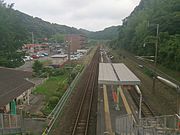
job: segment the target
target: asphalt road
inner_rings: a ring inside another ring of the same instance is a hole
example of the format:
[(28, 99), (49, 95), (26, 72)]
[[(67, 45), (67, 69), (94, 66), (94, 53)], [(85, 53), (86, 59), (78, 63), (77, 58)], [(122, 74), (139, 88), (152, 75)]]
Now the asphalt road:
[(25, 64), (15, 69), (26, 71), (28, 71), (32, 72), (32, 66), (34, 62), (35, 61), (26, 61)]

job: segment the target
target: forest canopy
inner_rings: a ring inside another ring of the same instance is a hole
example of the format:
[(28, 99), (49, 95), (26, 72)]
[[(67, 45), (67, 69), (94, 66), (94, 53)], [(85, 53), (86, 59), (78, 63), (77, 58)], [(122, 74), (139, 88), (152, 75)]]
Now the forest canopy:
[[(155, 43), (157, 39), (158, 41), (158, 64), (160, 64), (171, 69), (175, 70), (180, 71), (180, 1), (178, 0), (141, 0), (140, 4), (139, 4), (129, 16), (123, 20), (123, 24), (119, 29), (119, 35), (118, 39), (111, 42), (111, 47), (114, 48), (121, 48), (121, 47), (137, 55), (153, 55), (154, 57), (155, 49)], [(159, 26), (159, 34), (157, 38), (157, 35), (157, 26)], [(146, 42), (147, 46), (143, 48), (143, 46)]]

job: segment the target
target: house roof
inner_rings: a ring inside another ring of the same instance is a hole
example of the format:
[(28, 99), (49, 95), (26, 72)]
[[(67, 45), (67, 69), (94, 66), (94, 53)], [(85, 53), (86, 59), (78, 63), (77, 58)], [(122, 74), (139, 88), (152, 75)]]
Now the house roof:
[(44, 46), (45, 47), (49, 45), (45, 44), (24, 44), (23, 48), (24, 47), (25, 48), (29, 48), (40, 47)]
[(0, 67), (0, 107), (1, 107), (7, 104), (14, 99), (19, 96), (24, 92), (34, 86), (34, 84), (28, 81), (26, 78), (29, 78), (33, 75), (32, 74), (31, 72), (22, 71), (6, 68), (4, 68)]

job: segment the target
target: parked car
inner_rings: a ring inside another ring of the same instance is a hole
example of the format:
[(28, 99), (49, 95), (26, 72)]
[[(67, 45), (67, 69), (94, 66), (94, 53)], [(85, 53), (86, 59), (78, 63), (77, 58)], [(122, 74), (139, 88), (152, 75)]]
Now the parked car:
[(37, 55), (40, 57), (44, 57), (46, 55), (42, 54)]
[(21, 59), (23, 59), (23, 61), (29, 61), (34, 59), (30, 56), (25, 56)]
[(38, 59), (40, 57), (37, 55), (32, 55), (31, 57), (34, 59)]
[(44, 56), (48, 56), (50, 54), (46, 53), (42, 53)]

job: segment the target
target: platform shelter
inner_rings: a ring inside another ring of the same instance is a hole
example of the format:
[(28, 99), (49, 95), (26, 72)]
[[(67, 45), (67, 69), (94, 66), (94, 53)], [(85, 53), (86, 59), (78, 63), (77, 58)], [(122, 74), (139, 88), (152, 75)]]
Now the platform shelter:
[(99, 71), (98, 84), (107, 84), (122, 85), (120, 86), (125, 85), (140, 85), (140, 81), (141, 82), (139, 78), (137, 77), (136, 76), (125, 64), (121, 63), (100, 63), (99, 66)]
[(121, 102), (123, 101), (127, 114), (132, 114), (132, 112), (123, 92), (122, 86), (137, 85), (139, 85), (141, 82), (139, 78), (129, 69), (128, 68), (125, 64), (121, 63), (100, 63), (99, 65), (99, 69), (98, 84), (103, 85), (104, 107), (104, 112), (105, 126), (106, 132), (107, 132), (112, 135), (114, 135), (114, 133), (112, 129), (110, 112), (109, 111), (109, 106), (107, 93), (107, 89), (106, 85), (116, 85), (120, 86), (115, 90), (116, 89), (112, 89), (112, 94), (114, 103), (116, 104), (115, 108), (117, 109), (115, 110), (121, 110)]
[(99, 66), (99, 71), (98, 84), (102, 84), (105, 89), (105, 85), (118, 85), (119, 87), (115, 90), (112, 91), (113, 95), (113, 98), (116, 105), (116, 109), (120, 110), (120, 97), (121, 97), (125, 104), (127, 113), (130, 114), (132, 113), (130, 107), (129, 109), (128, 104), (125, 98), (124, 94), (122, 90), (122, 86), (139, 85), (140, 85), (141, 81), (140, 80), (125, 64), (121, 63), (100, 63)]

